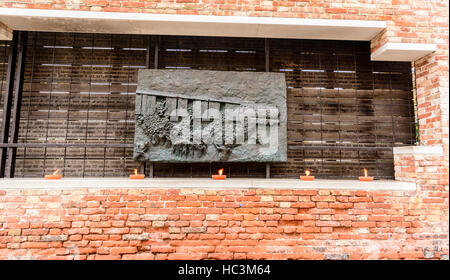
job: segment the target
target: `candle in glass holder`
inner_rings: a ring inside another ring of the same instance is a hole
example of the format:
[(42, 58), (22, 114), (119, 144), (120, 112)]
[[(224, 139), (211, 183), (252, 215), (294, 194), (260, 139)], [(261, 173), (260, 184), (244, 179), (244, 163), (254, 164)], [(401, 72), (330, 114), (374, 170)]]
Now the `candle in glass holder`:
[(130, 174), (130, 179), (143, 179), (145, 178), (145, 174), (138, 174), (138, 173), (137, 169), (134, 169), (134, 174)]
[(46, 175), (45, 174), (45, 179), (60, 179), (62, 178), (62, 174), (58, 174), (59, 170), (60, 169), (56, 169), (52, 174)]
[(367, 169), (364, 168), (364, 176), (360, 176), (359, 179), (361, 181), (365, 182), (369, 182), (373, 181), (374, 177), (370, 177), (369, 178)]
[(310, 176), (310, 171), (308, 170), (305, 171), (305, 176), (300, 176), (300, 179), (303, 181), (312, 181), (316, 178), (314, 176)]
[(215, 180), (224, 180), (226, 179), (226, 175), (221, 174), (223, 173), (223, 169), (221, 169), (217, 172), (220, 174), (216, 175), (212, 175), (212, 179)]

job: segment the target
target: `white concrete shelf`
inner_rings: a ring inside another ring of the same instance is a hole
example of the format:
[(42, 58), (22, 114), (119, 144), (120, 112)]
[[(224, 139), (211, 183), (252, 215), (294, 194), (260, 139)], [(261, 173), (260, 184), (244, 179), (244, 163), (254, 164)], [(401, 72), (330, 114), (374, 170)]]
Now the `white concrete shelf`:
[(105, 189), (120, 188), (149, 188), (172, 189), (187, 188), (210, 189), (249, 189), (253, 188), (274, 189), (314, 189), (347, 190), (381, 190), (404, 191), (416, 191), (416, 184), (411, 182), (404, 182), (392, 180), (375, 180), (372, 182), (361, 182), (357, 180), (326, 180), (304, 181), (293, 179), (229, 179), (217, 181), (205, 178), (198, 179), (186, 178), (162, 178), (152, 179), (148, 178), (141, 180), (133, 180), (126, 178), (65, 178), (58, 180), (47, 180), (39, 178), (20, 178), (6, 179), (0, 179), (0, 189), (57, 189), (80, 188), (101, 188)]
[(98, 33), (131, 34), (179, 35), (196, 36), (219, 36), (242, 37), (275, 38), (310, 39), (345, 40), (359, 40), (368, 41), (385, 29), (388, 24), (384, 21), (353, 20), (314, 19), (294, 18), (264, 17), (224, 16), (190, 15), (156, 14), (144, 13), (104, 12), (61, 10), (51, 10), (16, 8), (0, 8), (0, 20), (10, 28), (15, 30)]
[(371, 54), (371, 61), (397, 61), (412, 62), (421, 58), (437, 50), (437, 46), (434, 44), (404, 43), (386, 43), (381, 47), (377, 50)]

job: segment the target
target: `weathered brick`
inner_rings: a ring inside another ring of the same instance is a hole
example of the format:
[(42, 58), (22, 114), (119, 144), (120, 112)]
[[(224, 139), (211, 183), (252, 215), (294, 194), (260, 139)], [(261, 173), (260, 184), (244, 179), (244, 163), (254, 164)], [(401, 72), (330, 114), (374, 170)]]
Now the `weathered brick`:
[(168, 214), (145, 214), (147, 215), (143, 215), (142, 218), (143, 220), (152, 221), (166, 221), (168, 217)]
[(122, 236), (123, 240), (138, 240), (142, 241), (145, 240), (149, 240), (150, 238), (150, 237), (149, 233), (143, 233), (141, 234), (125, 234)]
[(69, 238), (68, 237), (67, 235), (44, 235), (46, 236), (42, 236), (41, 240), (44, 241), (48, 242), (53, 241), (65, 241)]

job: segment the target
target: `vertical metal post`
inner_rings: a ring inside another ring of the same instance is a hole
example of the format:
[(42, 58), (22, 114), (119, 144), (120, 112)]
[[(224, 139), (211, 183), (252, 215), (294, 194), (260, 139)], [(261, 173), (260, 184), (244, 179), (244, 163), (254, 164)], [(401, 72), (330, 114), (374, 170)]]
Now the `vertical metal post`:
[[(16, 47), (17, 49), (18, 36), (17, 31), (13, 31), (13, 39), (11, 42), (8, 59), (8, 66), (7, 70), (6, 83), (3, 107), (3, 114), (1, 132), (1, 143), (7, 143), (9, 138), (10, 119), (11, 115), (11, 109), (14, 86), (15, 71), (16, 63), (17, 52)], [(3, 146), (0, 150), (0, 178), (3, 178), (5, 176), (6, 164), (7, 148)]]
[[(265, 70), (266, 72), (270, 72), (270, 39), (266, 38), (265, 39)], [(269, 179), (270, 177), (270, 163), (266, 163), (266, 178)]]
[(148, 41), (147, 39), (146, 54), (146, 61), (145, 65), (148, 70), (150, 68), (151, 54), (151, 40), (152, 42), (151, 38), (152, 38), (151, 36), (147, 36)]
[[(154, 55), (154, 69), (158, 69), (159, 59), (159, 50), (160, 40), (160, 36), (156, 36), (155, 38)], [(149, 178), (153, 178), (154, 176), (154, 164), (155, 163), (151, 162), (149, 164)], [(149, 43), (148, 50), (148, 61), (147, 68), (150, 68), (150, 45)]]
[[(108, 128), (109, 116), (110, 102), (110, 98), (111, 94), (108, 94), (107, 97), (106, 111), (105, 126), (105, 135), (104, 140), (106, 144), (108, 141)], [(105, 177), (106, 169), (106, 152), (107, 148), (105, 147), (104, 146), (103, 153), (103, 177)], [(111, 93), (112, 77), (112, 71), (113, 67), (111, 67), (109, 72), (109, 78), (110, 80), (108, 84), (108, 89), (109, 93)], [(112, 33), (109, 37), (110, 37), (110, 44), (109, 44), (111, 51), (113, 48), (113, 37)], [(112, 66), (113, 63), (112, 58), (112, 54), (113, 53), (109, 52), (109, 57), (108, 64)]]
[[(125, 124), (123, 138), (124, 145), (127, 141), (128, 122), (129, 99), (130, 87), (131, 75), (131, 71), (127, 71), (127, 81), (126, 98), (125, 105), (126, 103), (125, 110)], [(124, 148), (123, 151), (123, 168), (124, 172), (126, 170), (127, 162), (126, 148)], [(128, 48), (131, 48), (132, 44), (132, 35), (128, 35), (127, 38), (128, 43), (127, 41)], [(127, 61), (126, 65), (129, 67), (131, 66), (131, 61)]]
[[(337, 103), (338, 101), (338, 137), (339, 145), (342, 145), (341, 126), (341, 98), (340, 89), (338, 89), (337, 98), (338, 98)], [(339, 170), (339, 174), (340, 176), (344, 176), (344, 172), (342, 166), (342, 151), (343, 150), (339, 149), (339, 166), (340, 164)], [(335, 68), (339, 70), (341, 69), (339, 63), (339, 57), (336, 50), (337, 48), (335, 43), (334, 46), (334, 47), (336, 55), (336, 66)], [(334, 82), (337, 83), (336, 78), (335, 78)], [(339, 87), (339, 83), (337, 86)]]
[(154, 177), (154, 167), (153, 163), (150, 163), (149, 170), (149, 177), (152, 178)]
[[(152, 38), (151, 36), (147, 36), (146, 55), (146, 60), (145, 67), (148, 69), (150, 69), (151, 55), (151, 44)], [(146, 168), (146, 162), (141, 162), (139, 165), (139, 173), (141, 174), (145, 174)]]
[[(47, 118), (45, 134), (45, 143), (48, 143), (49, 130), (51, 114), (52, 98), (52, 94), (54, 86), (54, 83), (53, 83), (55, 75), (55, 63), (55, 59), (56, 49), (54, 48), (52, 49), (51, 60), (51, 65), (52, 63), (51, 70), (50, 80), (49, 82), (50, 86), (48, 95), (47, 114)], [(47, 162), (47, 155), (48, 149), (47, 145), (44, 149), (42, 175), (43, 177), (46, 172)], [(53, 46), (56, 46), (57, 38), (58, 35), (55, 33), (53, 33)], [(84, 176), (86, 152), (86, 148), (85, 150), (83, 160), (83, 178)], [(86, 135), (87, 133), (87, 122), (86, 124)], [(89, 113), (89, 108), (88, 110), (88, 115)]]
[(270, 39), (266, 38), (265, 39), (265, 70), (266, 72), (270, 72)]
[(139, 174), (145, 174), (146, 167), (146, 163), (145, 162), (141, 162), (139, 165), (138, 170), (139, 170)]
[[(26, 58), (27, 36), (27, 32), (21, 31), (19, 35), (17, 50), (17, 60), (16, 77), (14, 86), (13, 109), (11, 124), (11, 135), (8, 143), (17, 143), (18, 139), (21, 107), (24, 75), (25, 62)], [(14, 177), (17, 148), (18, 147), (9, 147), (8, 152), (7, 164), (9, 167), (9, 171), (6, 175), (7, 177), (12, 178)]]
[(154, 54), (154, 69), (158, 69), (159, 63), (159, 50), (160, 40), (160, 36), (156, 36)]
[[(85, 132), (84, 139), (84, 143), (87, 144), (88, 140), (89, 120), (89, 116), (91, 103), (91, 99), (92, 79), (94, 72), (93, 66), (94, 64), (94, 56), (95, 38), (95, 34), (91, 34), (90, 37), (91, 37), (91, 41), (90, 46), (91, 46), (90, 57), (90, 73), (88, 85), (87, 107), (86, 118)], [(87, 146), (85, 146), (84, 149), (83, 160), (82, 177), (85, 177), (86, 166), (87, 150)], [(128, 92), (129, 82), (128, 80), (127, 87), (127, 99), (128, 97)], [(53, 52), (52, 63), (53, 65), (54, 63), (54, 54)], [(52, 72), (51, 78), (53, 82), (54, 73)], [(125, 122), (125, 134), (126, 132), (126, 128), (127, 122)], [(125, 148), (124, 150), (124, 159), (125, 157)], [(55, 39), (54, 43), (56, 44), (56, 36)], [(126, 111), (125, 115), (127, 118), (127, 113)], [(125, 159), (124, 161), (124, 167), (125, 165)], [(47, 143), (47, 139), (46, 137), (46, 141)], [(46, 148), (45, 151), (46, 153)], [(45, 169), (45, 164), (44, 167)]]
[[(70, 116), (71, 110), (71, 104), (73, 96), (72, 95), (72, 87), (73, 83), (74, 69), (76, 67), (71, 67), (70, 73), (69, 90), (68, 98), (67, 113), (65, 132), (65, 143), (67, 144), (68, 141), (69, 131)], [(67, 151), (67, 147), (64, 147), (63, 168), (63, 174), (65, 177), (66, 173), (66, 165)], [(72, 42), (72, 47), (75, 47), (76, 43), (76, 39), (77, 33), (73, 33)], [(74, 65), (76, 55), (76, 51), (74, 48), (73, 50), (71, 64)], [(38, 40), (37, 36), (34, 40), (34, 51), (35, 53), (36, 46), (37, 38)], [(30, 110), (28, 108), (28, 115), (29, 117), (29, 112)], [(33, 60), (34, 60), (34, 53), (33, 54)], [(30, 92), (30, 97), (28, 98), (31, 98), (31, 94)], [(33, 65), (34, 65), (34, 61), (33, 61)], [(28, 133), (28, 129), (27, 127), (27, 131)], [(107, 135), (107, 133), (104, 134)], [(29, 104), (31, 103), (30, 101)]]
[[(355, 105), (356, 109), (355, 108), (356, 114), (356, 130), (357, 146), (360, 147), (360, 138), (359, 117), (359, 110), (358, 91), (358, 87), (356, 86), (357, 82), (357, 72), (356, 53), (356, 49), (355, 42), (352, 43), (353, 48), (352, 53), (353, 57), (353, 61), (354, 81), (355, 101)], [(358, 166), (358, 172), (360, 172), (361, 168), (361, 167), (360, 149), (357, 150)]]

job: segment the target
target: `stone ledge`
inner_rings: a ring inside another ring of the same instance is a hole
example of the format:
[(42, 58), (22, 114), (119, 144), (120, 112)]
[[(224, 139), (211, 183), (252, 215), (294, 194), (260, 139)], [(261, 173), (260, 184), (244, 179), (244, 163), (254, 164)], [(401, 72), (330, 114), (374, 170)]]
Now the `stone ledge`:
[(422, 44), (400, 43), (387, 43), (371, 54), (371, 61), (405, 61), (410, 62), (415, 61), (437, 50), (436, 44)]
[(369, 190), (416, 191), (416, 183), (388, 180), (376, 180), (372, 182), (361, 182), (357, 180), (329, 180), (321, 179), (313, 181), (302, 181), (294, 179), (229, 179), (222, 181), (215, 181), (205, 178), (200, 179), (184, 178), (176, 178), (178, 179), (166, 178), (135, 180), (125, 178), (64, 178), (60, 180), (47, 180), (39, 178), (15, 178), (11, 179), (0, 179), (0, 189), (61, 189), (84, 188), (106, 189), (119, 188), (150, 188), (171, 189), (184, 188), (227, 189), (247, 189), (252, 188), (275, 189), (322, 189), (355, 190)]
[(442, 145), (434, 145), (432, 146), (412, 146), (394, 147), (393, 150), (393, 154), (396, 155), (406, 154), (417, 155), (432, 155), (443, 156), (444, 154), (443, 148)]
[(0, 16), (5, 23), (15, 30), (34, 31), (66, 32), (101, 33), (128, 34), (205, 36), (247, 37), (270, 38), (315, 39), (340, 40), (358, 40), (369, 41), (388, 26), (384, 21), (293, 18), (267, 17), (228, 16), (192, 15), (170, 14), (136, 13), (116, 12), (102, 12), (63, 10), (53, 10), (18, 8), (0, 8)]

